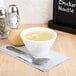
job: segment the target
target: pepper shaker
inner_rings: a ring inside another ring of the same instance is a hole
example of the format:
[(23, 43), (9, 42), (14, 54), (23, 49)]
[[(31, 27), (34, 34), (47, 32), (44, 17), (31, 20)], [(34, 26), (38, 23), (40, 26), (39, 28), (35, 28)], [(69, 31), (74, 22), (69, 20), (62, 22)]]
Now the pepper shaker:
[(0, 39), (2, 39), (7, 38), (7, 34), (6, 27), (6, 10), (4, 8), (0, 8)]

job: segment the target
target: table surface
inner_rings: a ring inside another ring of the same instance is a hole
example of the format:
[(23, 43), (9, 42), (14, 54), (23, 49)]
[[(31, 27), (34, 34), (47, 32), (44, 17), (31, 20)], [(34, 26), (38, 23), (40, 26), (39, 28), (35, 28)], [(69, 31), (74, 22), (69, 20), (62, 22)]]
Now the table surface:
[[(68, 33), (55, 30), (56, 31), (58, 36), (53, 46), (52, 45), (52, 49), (56, 51), (57, 52), (61, 53), (69, 57), (70, 57), (70, 59), (60, 64), (46, 72), (43, 72), (39, 70), (32, 67), (32, 66), (25, 63), (21, 61), (20, 61), (13, 57), (9, 55), (8, 55), (0, 50), (0, 76), (76, 76), (76, 35)], [(19, 26), (19, 29), (27, 28), (36, 26), (47, 27), (47, 25), (43, 25), (45, 24), (41, 25), (23, 25)], [(0, 46), (4, 45), (4, 44), (8, 43), (7, 39), (3, 40), (0, 40)]]

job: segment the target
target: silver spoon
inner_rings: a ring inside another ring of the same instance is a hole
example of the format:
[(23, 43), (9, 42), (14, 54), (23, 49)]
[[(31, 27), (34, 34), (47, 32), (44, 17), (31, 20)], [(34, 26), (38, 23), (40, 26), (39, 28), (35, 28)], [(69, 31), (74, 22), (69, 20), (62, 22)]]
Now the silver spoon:
[(18, 49), (13, 46), (7, 46), (6, 48), (12, 51), (15, 51), (17, 53), (25, 55), (25, 54), (29, 56), (32, 60), (32, 64), (33, 63), (37, 65), (42, 65), (46, 63), (49, 63), (47, 62), (51, 59), (47, 58), (36, 58), (31, 55), (32, 54), (27, 54), (19, 49)]

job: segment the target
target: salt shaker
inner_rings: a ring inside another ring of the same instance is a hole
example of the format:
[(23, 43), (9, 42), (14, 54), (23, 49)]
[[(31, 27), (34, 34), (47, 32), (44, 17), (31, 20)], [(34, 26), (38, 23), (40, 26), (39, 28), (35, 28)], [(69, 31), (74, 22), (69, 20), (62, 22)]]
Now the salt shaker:
[(0, 8), (0, 39), (8, 38), (7, 37), (6, 26), (6, 10), (4, 8)]
[(10, 4), (12, 5), (9, 5), (7, 12), (8, 21), (7, 21), (10, 28), (18, 28), (18, 27), (20, 20), (18, 7), (14, 4)]

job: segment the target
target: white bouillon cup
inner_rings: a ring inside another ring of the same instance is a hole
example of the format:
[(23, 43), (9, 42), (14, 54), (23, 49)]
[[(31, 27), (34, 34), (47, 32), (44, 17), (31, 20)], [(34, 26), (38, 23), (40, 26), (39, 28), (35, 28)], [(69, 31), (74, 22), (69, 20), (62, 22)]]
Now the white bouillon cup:
[[(53, 30), (49, 28), (43, 27), (34, 27), (26, 29), (25, 29), (21, 32), (20, 36), (21, 34), (21, 38), (27, 49), (30, 54), (37, 57), (44, 56), (49, 53), (51, 47), (55, 41), (57, 37), (57, 33)], [(45, 31), (51, 33), (52, 37), (53, 38), (45, 41), (36, 41), (30, 40), (25, 37), (28, 33), (30, 33), (36, 31), (34, 32), (39, 31)]]

